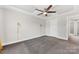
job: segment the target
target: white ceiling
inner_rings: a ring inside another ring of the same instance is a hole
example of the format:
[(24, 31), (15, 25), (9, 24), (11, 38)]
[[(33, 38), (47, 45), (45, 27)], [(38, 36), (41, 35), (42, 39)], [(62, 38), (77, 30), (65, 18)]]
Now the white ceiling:
[(14, 7), (20, 8), (24, 10), (32, 13), (36, 11), (35, 9), (37, 8), (43, 10), (43, 9), (49, 7), (46, 5), (15, 5)]
[[(68, 12), (72, 10), (73, 8), (73, 6), (71, 5), (56, 5), (52, 7), (51, 10), (56, 10), (56, 13), (52, 13), (48, 14), (48, 16), (47, 17), (43, 15), (41, 15), (38, 17), (47, 18), (54, 17), (55, 15), (65, 13), (63, 12)], [(33, 14), (34, 15), (39, 16), (37, 14), (41, 13), (40, 12), (34, 9), (36, 9), (37, 8), (43, 10), (43, 9), (48, 7), (50, 5), (16, 5), (12, 6), (23, 10)]]
[[(19, 8), (20, 9), (32, 14), (38, 16), (37, 13), (38, 15), (40, 12), (34, 9), (36, 9), (37, 8), (43, 10), (43, 9), (48, 7), (50, 5), (11, 5), (11, 7)], [(40, 15), (39, 17), (47, 18), (48, 17), (52, 17), (56, 15), (57, 14), (62, 14), (66, 12), (70, 12), (73, 8), (73, 6), (71, 5), (55, 5), (50, 9), (52, 10), (56, 10), (56, 13), (52, 13), (48, 14), (48, 16), (47, 17), (43, 15)], [(2, 7), (1, 5), (0, 7)]]
[[(37, 8), (43, 10), (43, 9), (48, 7), (50, 5), (15, 5), (13, 6), (24, 10), (29, 12), (33, 13), (37, 10), (34, 10)], [(61, 13), (66, 12), (72, 9), (74, 7), (71, 5), (56, 5), (52, 7), (51, 10), (56, 10), (58, 12), (56, 13)]]

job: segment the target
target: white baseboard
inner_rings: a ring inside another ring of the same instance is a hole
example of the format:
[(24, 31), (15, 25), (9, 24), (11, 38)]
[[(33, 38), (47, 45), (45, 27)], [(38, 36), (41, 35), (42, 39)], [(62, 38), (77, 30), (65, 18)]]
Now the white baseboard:
[(7, 45), (16, 43), (28, 40), (35, 38), (37, 38), (43, 36), (49, 36), (54, 37), (65, 40), (69, 40), (66, 38), (60, 37), (51, 35), (47, 35), (43, 34), (44, 35), (34, 36), (36, 37), (25, 38), (21, 40), (13, 41), (15, 42), (4, 43), (3, 46), (6, 46)]
[(48, 36), (54, 37), (64, 40), (68, 40), (68, 38), (61, 37), (52, 35), (45, 35)]
[(28, 40), (35, 38), (37, 38), (45, 35), (43, 34), (44, 35), (34, 36), (36, 37), (25, 38), (21, 40), (13, 41), (15, 42), (4, 43), (3, 46), (4, 46), (16, 43)]

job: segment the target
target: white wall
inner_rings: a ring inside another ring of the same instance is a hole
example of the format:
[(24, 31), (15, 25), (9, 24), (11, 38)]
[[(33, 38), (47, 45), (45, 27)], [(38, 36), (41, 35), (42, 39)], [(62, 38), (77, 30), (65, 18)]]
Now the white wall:
[[(4, 41), (4, 45), (6, 45), (6, 44), (10, 44), (15, 42), (18, 42), (18, 41), (23, 41), (23, 40), (32, 39), (32, 38), (36, 38), (36, 37), (42, 36), (42, 35), (45, 35), (45, 31), (44, 30), (45, 30), (45, 23), (44, 20), (41, 20), (42, 19), (36, 18), (37, 17), (30, 16), (26, 14), (23, 14), (23, 13), (16, 11), (15, 10), (7, 9), (4, 10), (5, 13), (4, 14), (6, 15), (4, 17), (6, 18), (4, 20), (5, 20), (5, 41)], [(17, 27), (17, 22), (19, 22), (19, 24), (21, 26)], [(40, 27), (40, 23), (42, 25), (42, 27)], [(19, 30), (17, 31), (17, 29)], [(17, 34), (17, 32), (19, 33)], [(19, 31), (19, 32), (18, 32)], [(17, 38), (18, 37), (18, 38)]]
[(48, 19), (46, 25), (47, 23), (46, 30), (46, 35), (59, 38), (62, 39), (67, 40), (67, 16), (61, 15), (57, 15), (56, 17)]
[(3, 23), (3, 10), (4, 9), (0, 8), (0, 38), (4, 43), (4, 32), (3, 29), (4, 31), (3, 26), (4, 26)]
[[(47, 23), (46, 31), (46, 35), (51, 36), (53, 36), (58, 38), (67, 40), (68, 38), (69, 33), (68, 35), (69, 30), (69, 26), (68, 28), (69, 24), (68, 24), (70, 19), (68, 18), (75, 19), (73, 18), (79, 19), (79, 10), (78, 6), (79, 8), (78, 4), (77, 6), (70, 6), (74, 8), (70, 8), (70, 11), (66, 12), (61, 13), (63, 14), (58, 14), (55, 16), (48, 19), (47, 18), (47, 22), (46, 25)], [(75, 17), (74, 18), (74, 16), (75, 16)], [(77, 18), (77, 16), (78, 16), (78, 17)]]
[(46, 35), (51, 36), (57, 36), (58, 32), (57, 34), (57, 19), (55, 19), (51, 18), (53, 19), (48, 19), (46, 23)]
[(58, 37), (63, 39), (67, 39), (67, 16), (62, 15), (58, 17), (57, 24), (57, 33), (58, 31), (57, 35)]

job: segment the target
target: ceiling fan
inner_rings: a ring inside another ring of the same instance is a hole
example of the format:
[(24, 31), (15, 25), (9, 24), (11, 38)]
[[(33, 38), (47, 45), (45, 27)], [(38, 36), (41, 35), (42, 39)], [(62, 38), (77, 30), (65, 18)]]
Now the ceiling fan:
[(49, 5), (46, 9), (45, 7), (44, 10), (36, 9), (35, 10), (42, 12), (36, 15), (40, 15), (45, 14), (43, 15), (48, 16), (48, 13), (56, 13), (56, 11), (50, 11), (50, 10), (52, 6), (53, 5)]

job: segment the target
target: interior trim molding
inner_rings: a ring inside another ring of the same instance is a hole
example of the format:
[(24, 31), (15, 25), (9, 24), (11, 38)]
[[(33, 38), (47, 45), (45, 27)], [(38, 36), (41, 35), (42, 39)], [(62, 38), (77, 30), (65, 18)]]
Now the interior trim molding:
[(64, 40), (68, 40), (68, 38), (61, 37), (52, 35), (45, 35), (48, 36), (54, 37)]

